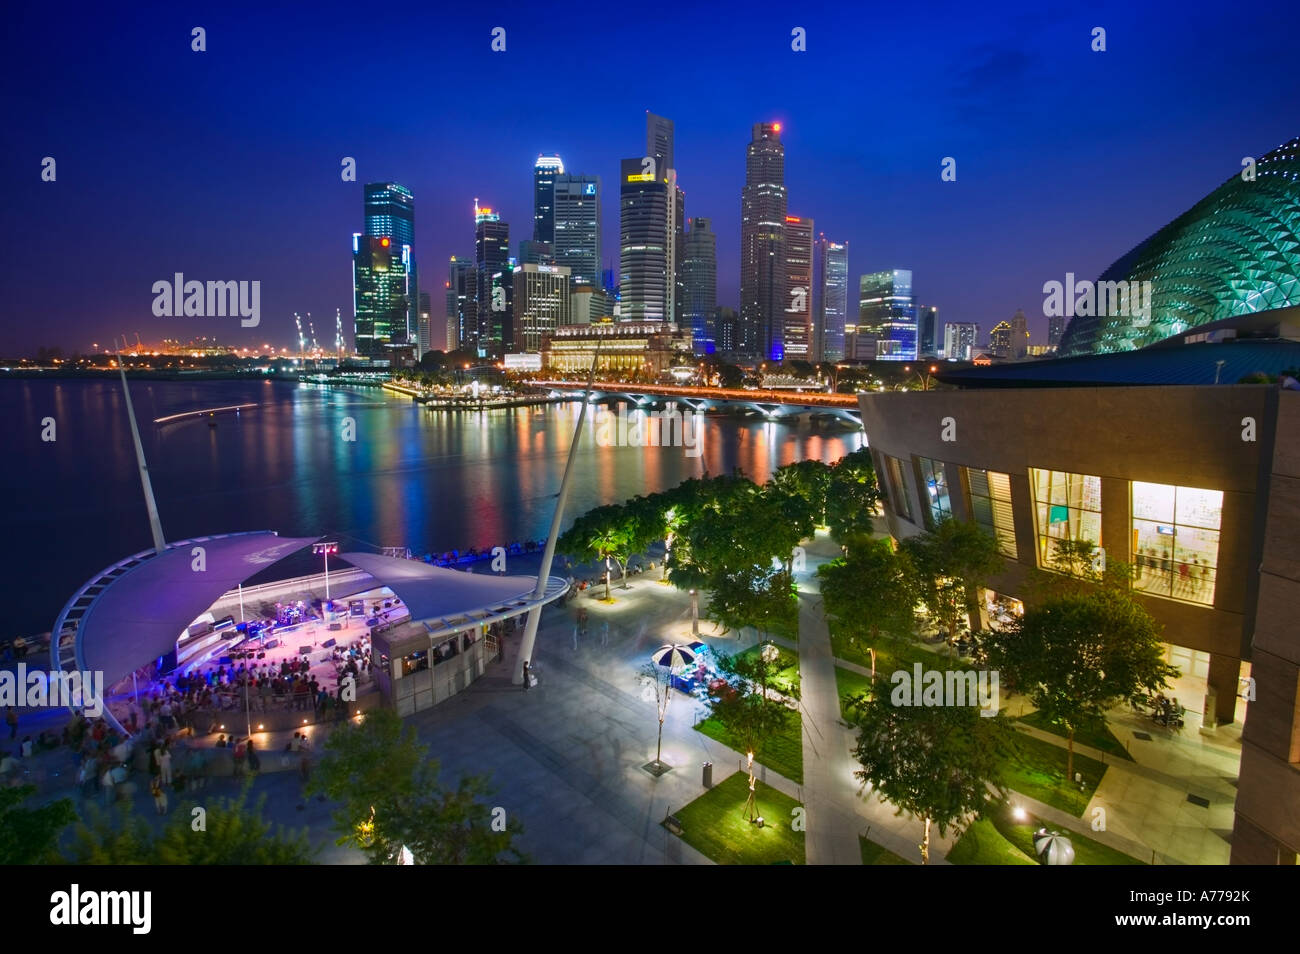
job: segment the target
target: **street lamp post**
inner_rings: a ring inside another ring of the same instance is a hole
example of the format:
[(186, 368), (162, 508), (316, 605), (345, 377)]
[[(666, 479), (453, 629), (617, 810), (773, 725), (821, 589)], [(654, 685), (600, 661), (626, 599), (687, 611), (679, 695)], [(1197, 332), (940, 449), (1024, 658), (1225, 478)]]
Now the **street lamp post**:
[(326, 602), (330, 601), (328, 570), (328, 555), (338, 553), (338, 542), (326, 542), (313, 544), (313, 554), (323, 555), (324, 559), (325, 598)]

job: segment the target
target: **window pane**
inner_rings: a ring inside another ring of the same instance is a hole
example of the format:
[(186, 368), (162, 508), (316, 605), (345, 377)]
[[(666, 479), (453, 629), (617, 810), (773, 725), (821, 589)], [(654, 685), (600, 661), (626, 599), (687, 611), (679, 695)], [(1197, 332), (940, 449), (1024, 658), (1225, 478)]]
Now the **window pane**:
[[(1133, 482), (1133, 501), (1134, 561), (1137, 571), (1134, 588), (1161, 596), (1209, 605), (1213, 605), (1223, 495), (1221, 491)], [(1159, 515), (1159, 519), (1147, 519), (1153, 514)]]

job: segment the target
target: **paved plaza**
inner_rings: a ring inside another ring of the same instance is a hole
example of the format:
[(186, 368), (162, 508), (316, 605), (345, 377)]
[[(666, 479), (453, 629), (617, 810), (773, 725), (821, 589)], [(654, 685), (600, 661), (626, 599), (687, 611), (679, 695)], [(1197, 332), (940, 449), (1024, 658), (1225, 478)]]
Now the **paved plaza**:
[[(712, 762), (714, 784), (741, 768), (742, 755), (693, 729), (708, 711), (694, 698), (674, 691), (663, 731), (663, 757), (674, 769), (656, 780), (642, 768), (655, 757), (657, 723), (654, 697), (645, 695), (640, 669), (654, 648), (692, 641), (689, 598), (648, 570), (612, 587), (613, 604), (602, 603), (603, 586), (545, 610), (534, 659), (540, 684), (526, 693), (511, 681), (518, 655), (519, 633), (506, 637), (504, 662), (492, 663), (484, 677), (446, 702), (407, 719), (451, 779), (462, 773), (487, 774), (496, 790), (490, 801), (524, 824), (519, 846), (535, 863), (616, 864), (710, 863), (660, 824), (666, 816), (703, 794), (702, 763)], [(1202, 736), (1192, 724), (1175, 738), (1155, 731), (1137, 716), (1115, 712), (1110, 726), (1137, 761), (1126, 762), (1077, 744), (1075, 750), (1110, 765), (1088, 808), (1106, 809), (1107, 829), (1091, 836), (1141, 860), (1178, 864), (1226, 864), (1239, 747), (1237, 726)], [(854, 779), (853, 734), (840, 718), (834, 665), (865, 672), (851, 663), (834, 661), (815, 573), (839, 548), (821, 535), (807, 545), (807, 567), (799, 575), (799, 641), (777, 640), (800, 655), (804, 780), (802, 786), (760, 766), (758, 777), (806, 807), (806, 858), (809, 864), (860, 864), (858, 837), (864, 834), (903, 858), (918, 862), (922, 823), (899, 815)], [(254, 796), (267, 793), (266, 813), (275, 823), (309, 828), (313, 843), (323, 845), (321, 861), (360, 862), (358, 853), (335, 846), (326, 802), (302, 799), (296, 763), (280, 759), (287, 732), (258, 734), (264, 769), (254, 783)], [(70, 754), (56, 750), (21, 767), (47, 797), (69, 792), (73, 781)], [(720, 634), (702, 619), (699, 639), (729, 654), (756, 644), (758, 633)], [(24, 716), (23, 734), (62, 725), (59, 712)], [(1051, 822), (1082, 825), (1051, 807), (1017, 796), (1018, 801)], [(943, 863), (954, 840), (932, 834), (931, 863)], [(209, 795), (234, 794), (237, 782), (217, 777), (206, 790)], [(135, 795), (140, 814), (154, 818), (146, 790)], [(576, 635), (579, 608), (590, 614), (585, 635)], [(318, 758), (326, 727), (312, 729)], [(1033, 729), (1029, 732), (1061, 746), (1064, 740)], [(1025, 710), (1023, 697), (1014, 698), (1012, 715)]]

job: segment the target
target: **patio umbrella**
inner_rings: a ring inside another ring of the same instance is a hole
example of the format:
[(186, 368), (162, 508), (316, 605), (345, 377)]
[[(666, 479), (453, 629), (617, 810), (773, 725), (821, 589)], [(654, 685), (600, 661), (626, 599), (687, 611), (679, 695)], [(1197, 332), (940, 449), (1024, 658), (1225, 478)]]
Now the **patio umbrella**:
[(665, 667), (672, 670), (695, 661), (696, 654), (690, 647), (673, 644), (662, 646), (652, 654), (651, 658), (655, 665)]
[(1074, 861), (1075, 853), (1069, 838), (1043, 828), (1035, 832), (1033, 839), (1035, 851), (1042, 863), (1046, 865), (1071, 865)]

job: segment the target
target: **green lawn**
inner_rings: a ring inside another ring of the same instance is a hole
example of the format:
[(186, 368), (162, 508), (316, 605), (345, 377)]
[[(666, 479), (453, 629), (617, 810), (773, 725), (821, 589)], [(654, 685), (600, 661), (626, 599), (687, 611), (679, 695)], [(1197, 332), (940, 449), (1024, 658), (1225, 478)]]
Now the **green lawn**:
[[(783, 731), (769, 738), (755, 755), (756, 761), (792, 781), (802, 785), (803, 779), (801, 714), (792, 710)], [(740, 743), (733, 738), (725, 726), (715, 718), (709, 717), (698, 723), (695, 728), (710, 737), (743, 754), (744, 750)]]
[(837, 689), (842, 717), (847, 718), (846, 699), (851, 696), (865, 694), (870, 690), (870, 679), (866, 676), (845, 668), (837, 666), (835, 670)]
[[(914, 664), (919, 662), (926, 668), (944, 667), (949, 664), (952, 657), (933, 652), (919, 645), (882, 638), (876, 645), (876, 671), (887, 675), (899, 669), (911, 670)], [(871, 666), (870, 647), (861, 641), (850, 643), (849, 637), (837, 635), (835, 621), (831, 620), (830, 629), (833, 657), (855, 663), (869, 670)]]
[(1021, 757), (1010, 764), (1008, 774), (1008, 786), (1018, 792), (1067, 812), (1076, 817), (1081, 816), (1107, 768), (1104, 764), (1075, 752), (1074, 771), (1083, 775), (1084, 788), (1065, 777), (1067, 752), (1064, 748), (1017, 732), (1015, 739), (1021, 750)]
[(947, 855), (947, 860), (953, 865), (1033, 865), (1038, 864), (1034, 859), (1020, 851), (1004, 838), (994, 825), (988, 819), (980, 818), (968, 827)]
[[(1119, 758), (1134, 761), (1122, 742), (1110, 731), (1104, 722), (1099, 725), (1076, 729), (1075, 741)], [(1053, 734), (1065, 739), (1066, 735), (1064, 728), (1047, 720), (1037, 711), (1019, 718), (1019, 722)]]
[(947, 856), (952, 864), (975, 865), (1038, 864), (1033, 848), (1033, 833), (1040, 828), (1045, 827), (1068, 836), (1075, 851), (1075, 865), (1143, 865), (1141, 861), (1098, 842), (1075, 830), (1046, 823), (1030, 814), (1021, 822), (1014, 821), (1009, 806), (1000, 806), (988, 817), (979, 818), (961, 837)]
[(761, 782), (756, 782), (756, 805), (766, 824), (760, 828), (746, 820), (744, 811), (748, 793), (748, 776), (743, 772), (736, 772), (681, 809), (673, 813), (682, 822), (682, 839), (718, 864), (771, 864), (781, 862), (805, 863), (804, 832), (792, 830), (793, 810), (799, 805), (794, 799)]
[[(791, 650), (778, 646), (779, 656), (778, 661), (783, 667), (774, 671), (769, 688), (787, 695), (791, 687), (797, 691), (800, 686), (799, 661), (797, 653)], [(761, 643), (741, 652), (736, 656), (747, 658), (756, 658), (762, 647)]]
[(888, 850), (863, 836), (859, 836), (860, 848), (863, 865), (911, 865), (912, 863)]

